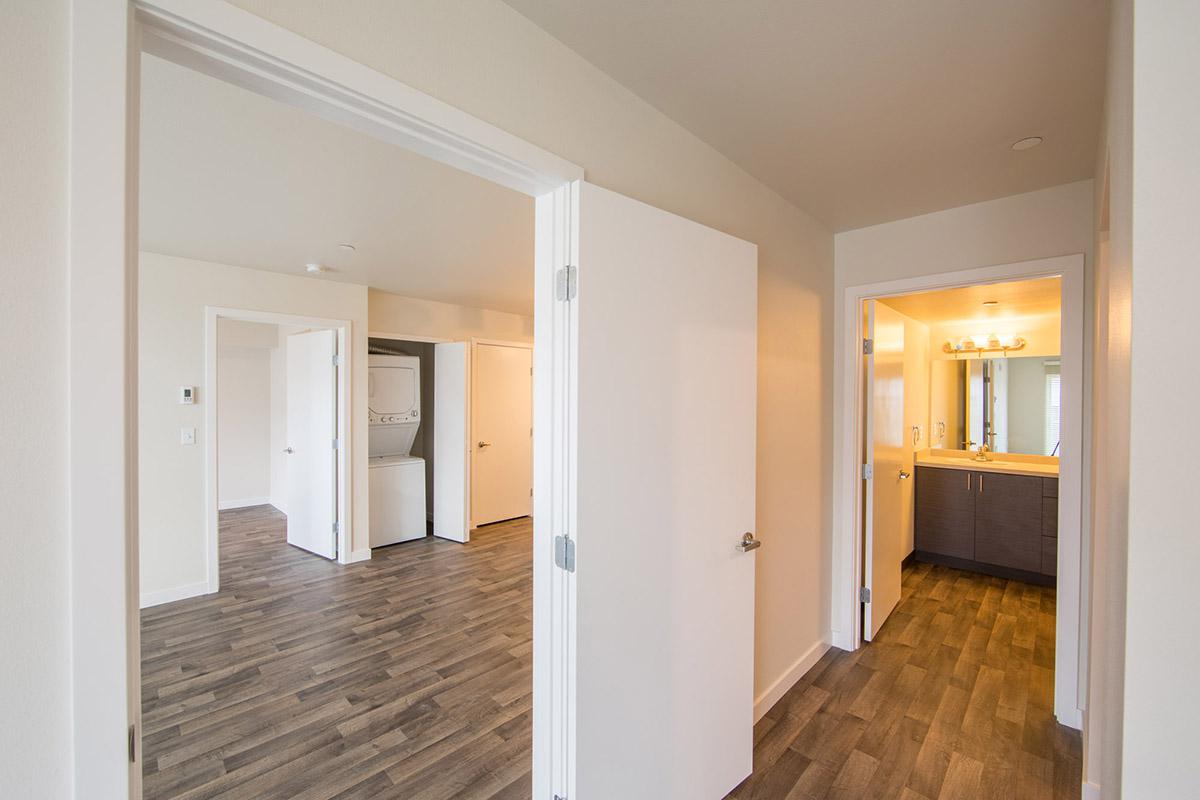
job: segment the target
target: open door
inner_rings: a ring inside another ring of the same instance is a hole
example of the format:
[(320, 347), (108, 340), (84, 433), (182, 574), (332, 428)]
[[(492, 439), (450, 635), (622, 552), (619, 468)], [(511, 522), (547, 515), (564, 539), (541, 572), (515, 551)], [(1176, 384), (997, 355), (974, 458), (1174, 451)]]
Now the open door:
[(468, 440), (468, 342), (434, 344), (434, 464), (433, 531), (435, 536), (463, 543), (469, 541), (468, 482), (470, 444)]
[(473, 346), (471, 398), (471, 434), (473, 450), (471, 466), (471, 522), (476, 526), (528, 516), (532, 513), (532, 423), (532, 348), (527, 344), (511, 343), (478, 342)]
[[(904, 423), (904, 320), (898, 313), (885, 305), (872, 300), (866, 302), (866, 337), (872, 344), (865, 356), (865, 462), (870, 468), (870, 478), (865, 485), (864, 585), (869, 591), (869, 598), (863, 600), (863, 635), (866, 640), (873, 639), (888, 616), (899, 602), (901, 594), (902, 535), (905, 491), (911, 491), (911, 470), (906, 468), (906, 433)], [(911, 459), (911, 446), (907, 453)]]
[(287, 542), (328, 559), (336, 558), (337, 523), (337, 451), (334, 446), (337, 434), (336, 330), (318, 330), (286, 336), (286, 407), (287, 429), (286, 468), (288, 505), (287, 526)]
[(576, 491), (573, 514), (576, 561), (572, 657), (573, 729), (568, 731), (569, 797), (680, 800), (723, 797), (752, 771), (755, 545), (742, 539), (755, 525), (757, 249), (752, 244), (587, 183), (580, 184), (575, 346), (577, 350)]

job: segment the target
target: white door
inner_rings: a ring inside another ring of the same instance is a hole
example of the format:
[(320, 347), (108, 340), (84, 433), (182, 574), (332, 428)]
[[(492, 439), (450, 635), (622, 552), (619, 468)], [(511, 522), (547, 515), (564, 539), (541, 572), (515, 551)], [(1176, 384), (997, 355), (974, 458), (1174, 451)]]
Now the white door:
[(466, 543), (469, 539), (468, 494), (468, 466), (470, 454), (468, 419), (468, 342), (434, 344), (434, 457), (433, 532), (435, 536)]
[(471, 520), (475, 526), (531, 515), (532, 503), (532, 349), (529, 345), (480, 343), (473, 347), (471, 393), (473, 449), (471, 475)]
[(754, 552), (738, 549), (744, 533), (755, 530), (757, 249), (754, 245), (585, 182), (580, 186), (575, 346), (577, 350), (577, 496), (574, 501), (576, 571), (574, 576), (573, 731), (568, 747), (569, 797), (671, 800), (716, 800), (734, 788), (752, 770), (754, 607)]
[(320, 330), (287, 336), (286, 341), (286, 406), (287, 428), (286, 468), (288, 507), (287, 522), (287, 542), (329, 559), (336, 557), (336, 455), (334, 443), (337, 436), (336, 367), (334, 363), (337, 343), (335, 330)]
[(895, 310), (874, 301), (867, 301), (867, 337), (873, 341), (873, 352), (865, 357), (866, 365), (866, 462), (872, 468), (865, 495), (864, 586), (870, 589), (870, 600), (863, 603), (863, 635), (866, 640), (873, 639), (888, 616), (899, 602), (901, 594), (902, 539), (904, 528), (904, 493), (911, 490), (913, 481), (905, 456), (911, 457), (911, 447), (907, 443), (904, 419), (904, 320)]

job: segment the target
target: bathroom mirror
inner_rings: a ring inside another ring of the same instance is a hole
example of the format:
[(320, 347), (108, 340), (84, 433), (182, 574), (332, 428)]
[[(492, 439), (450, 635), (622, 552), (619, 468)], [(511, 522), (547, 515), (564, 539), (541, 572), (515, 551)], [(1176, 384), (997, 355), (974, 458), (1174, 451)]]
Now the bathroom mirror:
[(948, 449), (972, 449), (985, 442), (992, 452), (1060, 456), (1060, 361), (1058, 357), (1035, 356), (985, 359), (937, 360), (932, 363), (930, 376), (930, 408), (931, 442), (933, 446)]

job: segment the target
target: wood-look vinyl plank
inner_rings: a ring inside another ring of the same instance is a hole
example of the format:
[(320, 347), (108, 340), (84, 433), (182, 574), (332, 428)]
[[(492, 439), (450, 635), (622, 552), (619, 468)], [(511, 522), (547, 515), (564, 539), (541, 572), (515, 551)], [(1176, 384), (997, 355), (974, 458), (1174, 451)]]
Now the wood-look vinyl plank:
[(831, 650), (771, 708), (755, 728), (754, 771), (729, 797), (798, 800), (849, 799), (949, 800), (956, 798), (994, 800), (1061, 799), (1078, 797), (1082, 752), (1078, 733), (1058, 725), (1053, 718), (1054, 589), (927, 564), (912, 564), (902, 572), (902, 600), (873, 641), (854, 653)]
[[(342, 567), (285, 544), (285, 518), (270, 506), (221, 512), (221, 592), (143, 610), (142, 619), (143, 778), (146, 799), (317, 800), (404, 797), (527, 797), (530, 785), (532, 681), (531, 522), (524, 519), (489, 527), (466, 546), (429, 538), (374, 551), (372, 561)], [(399, 785), (419, 774), (420, 785), (410, 791)]]

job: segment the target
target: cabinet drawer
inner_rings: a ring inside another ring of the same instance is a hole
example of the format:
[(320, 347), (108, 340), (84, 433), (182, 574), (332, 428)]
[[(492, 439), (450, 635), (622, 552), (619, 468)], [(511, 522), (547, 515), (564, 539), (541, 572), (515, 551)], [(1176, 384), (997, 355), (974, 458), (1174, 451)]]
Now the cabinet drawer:
[(1041, 573), (1047, 575), (1056, 575), (1057, 555), (1057, 538), (1042, 536), (1041, 563)]
[(1058, 499), (1055, 497), (1042, 497), (1042, 535), (1046, 537), (1057, 537), (1058, 523)]

